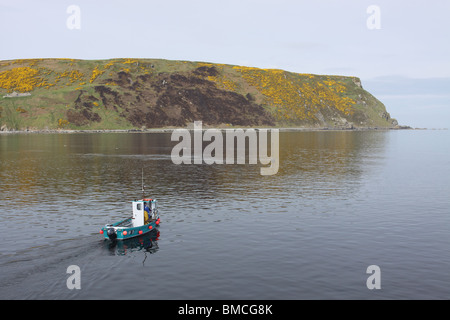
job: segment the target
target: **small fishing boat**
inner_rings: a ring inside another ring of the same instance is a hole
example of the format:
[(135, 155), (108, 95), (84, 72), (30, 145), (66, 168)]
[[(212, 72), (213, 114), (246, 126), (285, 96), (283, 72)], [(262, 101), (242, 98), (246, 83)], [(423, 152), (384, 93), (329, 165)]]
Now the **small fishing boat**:
[(120, 240), (127, 240), (151, 232), (159, 227), (160, 221), (157, 205), (157, 200), (145, 197), (144, 185), (142, 181), (142, 187), (143, 199), (132, 201), (132, 216), (116, 223), (111, 224), (107, 224), (100, 230), (100, 234), (104, 235), (105, 239), (109, 239), (113, 241)]
[[(139, 236), (150, 232), (159, 226), (160, 222), (160, 219), (157, 207), (157, 201), (154, 199), (142, 199), (132, 201), (132, 216), (126, 219), (113, 224), (107, 224), (100, 230), (100, 234), (103, 234), (106, 239), (115, 240), (124, 240)], [(145, 207), (148, 207), (150, 212), (145, 211)]]

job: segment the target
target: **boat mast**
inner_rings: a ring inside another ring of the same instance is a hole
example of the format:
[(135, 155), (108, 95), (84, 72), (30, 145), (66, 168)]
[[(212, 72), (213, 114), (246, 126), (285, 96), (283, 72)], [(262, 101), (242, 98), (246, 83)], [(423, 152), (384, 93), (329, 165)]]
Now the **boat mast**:
[(145, 193), (144, 178), (144, 171), (142, 167), (142, 199), (146, 198), (145, 197)]

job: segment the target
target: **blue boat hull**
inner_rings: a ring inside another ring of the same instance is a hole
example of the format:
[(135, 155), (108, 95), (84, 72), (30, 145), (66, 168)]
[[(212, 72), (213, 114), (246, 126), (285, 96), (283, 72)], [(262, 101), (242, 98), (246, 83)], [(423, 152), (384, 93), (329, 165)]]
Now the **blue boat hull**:
[[(136, 227), (119, 227), (130, 222), (132, 218), (126, 219), (122, 221), (106, 226), (101, 229), (101, 233), (104, 235), (105, 239), (116, 240), (125, 240), (140, 236), (150, 232), (154, 230), (159, 227), (159, 216), (158, 219), (153, 220), (149, 223), (142, 226)], [(115, 233), (116, 234), (112, 235), (108, 233), (108, 229), (112, 229), (110, 228), (115, 228)]]

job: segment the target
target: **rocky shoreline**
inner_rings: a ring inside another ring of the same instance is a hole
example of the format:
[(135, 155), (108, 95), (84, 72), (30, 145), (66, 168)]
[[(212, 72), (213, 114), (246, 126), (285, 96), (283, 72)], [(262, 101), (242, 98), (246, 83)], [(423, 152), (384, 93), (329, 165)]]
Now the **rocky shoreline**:
[[(193, 128), (172, 127), (174, 128), (139, 129), (117, 129), (79, 130), (57, 129), (46, 129), (38, 130), (34, 129), (22, 130), (1, 130), (0, 134), (67, 134), (90, 133), (170, 133), (176, 129), (184, 129), (193, 130)], [(374, 127), (359, 127), (355, 128), (341, 127), (324, 127), (316, 128), (306, 127), (290, 128), (262, 127), (260, 128), (256, 127), (255, 130), (266, 129), (279, 129), (280, 132), (293, 132), (324, 131), (380, 131), (403, 130), (428, 130), (425, 128), (414, 128), (407, 126), (397, 126), (392, 128)], [(244, 129), (250, 129), (250, 127), (231, 127), (229, 128), (203, 128), (203, 130), (212, 129), (224, 130), (231, 129), (236, 129), (240, 128)]]

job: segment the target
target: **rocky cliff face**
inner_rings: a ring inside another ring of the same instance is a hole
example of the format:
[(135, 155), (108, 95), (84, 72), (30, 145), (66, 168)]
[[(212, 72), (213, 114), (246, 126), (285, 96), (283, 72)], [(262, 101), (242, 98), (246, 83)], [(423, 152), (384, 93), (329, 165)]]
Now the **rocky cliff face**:
[[(0, 94), (8, 97), (0, 100), (0, 125), (12, 127), (42, 129), (46, 128), (103, 129), (182, 127), (199, 119), (207, 126), (262, 126), (347, 128), (366, 127), (396, 127), (397, 121), (391, 118), (384, 105), (363, 88), (358, 78), (293, 73), (281, 70), (252, 68), (236, 66), (195, 62), (140, 59), (123, 59), (92, 61), (61, 59), (31, 59), (33, 60), (0, 61)], [(10, 95), (11, 92), (31, 93), (31, 95)]]

